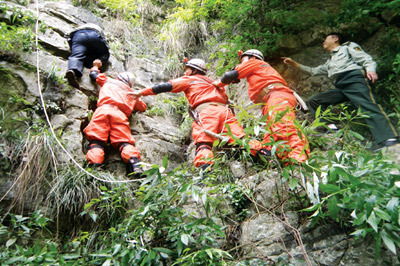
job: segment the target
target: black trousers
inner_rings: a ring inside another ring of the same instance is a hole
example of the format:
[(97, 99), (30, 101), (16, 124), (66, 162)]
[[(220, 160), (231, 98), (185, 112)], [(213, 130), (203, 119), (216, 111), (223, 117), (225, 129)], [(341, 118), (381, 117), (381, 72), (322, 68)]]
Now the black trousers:
[(316, 110), (321, 105), (321, 111), (326, 110), (328, 106), (349, 101), (356, 107), (361, 109), (361, 111), (369, 116), (365, 120), (377, 144), (381, 144), (386, 140), (390, 138), (398, 137), (396, 130), (383, 110), (381, 106), (377, 103), (368, 79), (362, 74), (361, 70), (353, 70), (340, 74), (337, 78), (335, 84), (335, 88), (313, 96), (308, 99), (307, 104), (314, 118)]
[(100, 34), (93, 30), (87, 29), (83, 29), (85, 30), (80, 30), (74, 33), (72, 37), (70, 42), (71, 54), (68, 59), (68, 70), (74, 70), (77, 77), (81, 77), (82, 75), (83, 66), (90, 68), (92, 67), (92, 64), (95, 59), (100, 59), (103, 64), (107, 63), (110, 55), (108, 48), (105, 42), (102, 38)]

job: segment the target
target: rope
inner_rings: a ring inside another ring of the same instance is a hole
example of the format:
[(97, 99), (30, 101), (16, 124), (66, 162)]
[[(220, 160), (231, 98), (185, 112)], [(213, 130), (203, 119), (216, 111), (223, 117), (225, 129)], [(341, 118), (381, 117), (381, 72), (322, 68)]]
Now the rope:
[(39, 20), (39, 7), (38, 0), (35, 0), (36, 8), (36, 15), (37, 15), (35, 27), (35, 32), (36, 38), (35, 36), (36, 56), (36, 62), (37, 80), (38, 90), (40, 97), (41, 102), (46, 119), (47, 123), (49, 126), (51, 133), (56, 141), (56, 142), (78, 168), (85, 173), (95, 179), (102, 182), (113, 183), (124, 183), (135, 182), (144, 180), (144, 178), (140, 179), (126, 180), (113, 180), (115, 181), (103, 179), (96, 176), (84, 169), (72, 156), (64, 147), (59, 140), (56, 135), (53, 128), (48, 115), (45, 104), (43, 96), (41, 89), (40, 79), (39, 60), (39, 47), (38, 42)]

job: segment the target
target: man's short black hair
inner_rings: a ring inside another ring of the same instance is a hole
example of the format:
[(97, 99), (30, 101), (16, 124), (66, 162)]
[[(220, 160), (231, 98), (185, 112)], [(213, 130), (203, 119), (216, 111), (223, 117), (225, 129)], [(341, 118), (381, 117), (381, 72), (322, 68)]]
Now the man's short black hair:
[(334, 32), (330, 32), (332, 33), (327, 34), (327, 36), (336, 36), (338, 39), (338, 41), (340, 45), (344, 43), (344, 39), (342, 35), (340, 33)]

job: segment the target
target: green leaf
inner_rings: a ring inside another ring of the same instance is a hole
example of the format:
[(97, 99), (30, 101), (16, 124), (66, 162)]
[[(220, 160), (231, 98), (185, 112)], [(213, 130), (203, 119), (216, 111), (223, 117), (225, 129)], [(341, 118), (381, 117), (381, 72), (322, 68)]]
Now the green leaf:
[(340, 188), (337, 186), (330, 184), (321, 184), (323, 183), (319, 184), (320, 190), (325, 193), (330, 194), (340, 191)]
[(77, 259), (81, 257), (81, 255), (77, 254), (66, 254), (68, 255), (64, 255), (62, 256), (64, 260), (72, 260)]
[(292, 191), (293, 190), (297, 187), (298, 183), (298, 182), (297, 178), (291, 178), (290, 182), (289, 183), (289, 187)]
[(98, 217), (98, 216), (94, 211), (90, 211), (89, 214), (89, 215), (94, 222), (96, 222), (96, 221)]
[(213, 259), (213, 255), (211, 251), (212, 250), (206, 249), (208, 250), (205, 250), (207, 254), (210, 258), (211, 259)]
[(309, 207), (305, 209), (303, 209), (300, 211), (310, 212), (314, 211), (320, 207), (320, 203)]
[(103, 266), (110, 266), (111, 264), (111, 259), (109, 259), (105, 261), (102, 265)]
[(66, 254), (68, 255), (64, 255), (61, 257), (65, 260), (68, 260), (77, 259), (81, 257), (79, 254)]
[(386, 208), (388, 210), (393, 211), (397, 209), (399, 205), (399, 199), (397, 198), (393, 198), (387, 203)]
[(385, 230), (382, 230), (381, 235), (382, 239), (384, 243), (391, 252), (392, 250), (392, 253), (396, 254), (396, 247), (393, 240), (391, 239)]
[(166, 248), (160, 247), (156, 247), (152, 249), (156, 250), (154, 251), (162, 252), (166, 254), (173, 255), (174, 253), (175, 252), (171, 250)]
[(183, 244), (181, 240), (178, 240), (178, 245), (177, 243), (178, 249), (178, 255), (181, 255), (183, 248)]
[(24, 261), (25, 257), (24, 259), (24, 256), (19, 256), (17, 257), (13, 257), (9, 259), (9, 260), (5, 262), (5, 265), (19, 265), (14, 263), (16, 262), (19, 261)]
[(201, 196), (203, 204), (206, 205), (207, 201), (208, 197), (207, 199), (207, 194), (205, 193)]
[(162, 164), (164, 168), (167, 168), (168, 164), (168, 157), (166, 154), (163, 159)]
[(15, 243), (17, 239), (16, 238), (12, 238), (10, 239), (6, 242), (6, 246), (7, 248), (14, 244)]
[(362, 236), (362, 235), (364, 231), (364, 229), (359, 229), (355, 231), (350, 234), (351, 235), (357, 236), (358, 237)]
[(219, 140), (215, 140), (213, 143), (213, 147), (217, 147), (219, 144)]
[(373, 211), (367, 220), (367, 223), (371, 225), (371, 227), (376, 231), (374, 232), (378, 232), (378, 226), (380, 222), (380, 219), (376, 217), (375, 212)]
[(356, 138), (360, 140), (364, 140), (364, 137), (358, 133), (350, 130), (347, 132), (349, 133), (355, 137)]
[(112, 255), (114, 256), (118, 253), (121, 248), (121, 244), (117, 244), (114, 246), (114, 250)]
[(356, 186), (361, 185), (359, 184), (363, 184), (358, 180), (360, 179), (353, 177), (355, 176), (349, 175), (349, 179), (352, 184)]
[(339, 213), (340, 209), (337, 204), (337, 199), (336, 197), (332, 197), (328, 199), (328, 212), (331, 217), (336, 220), (337, 218), (337, 214)]
[(188, 245), (189, 241), (189, 238), (187, 234), (182, 234), (181, 236), (181, 240), (183, 244)]
[(390, 222), (391, 220), (391, 216), (385, 212), (378, 208), (376, 208), (374, 209), (377, 215), (384, 220)]

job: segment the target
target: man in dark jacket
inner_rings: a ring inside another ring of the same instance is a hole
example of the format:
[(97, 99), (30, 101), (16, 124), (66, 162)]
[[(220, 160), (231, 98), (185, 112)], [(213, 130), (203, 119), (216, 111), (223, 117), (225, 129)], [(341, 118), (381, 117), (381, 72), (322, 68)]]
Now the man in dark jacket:
[(71, 50), (71, 54), (68, 59), (68, 70), (65, 75), (66, 78), (72, 87), (79, 88), (78, 80), (82, 75), (83, 65), (89, 68), (92, 66), (92, 62), (96, 59), (100, 59), (103, 65), (107, 63), (110, 55), (109, 52), (109, 47), (103, 32), (99, 26), (89, 23), (81, 26), (69, 33), (67, 39)]

